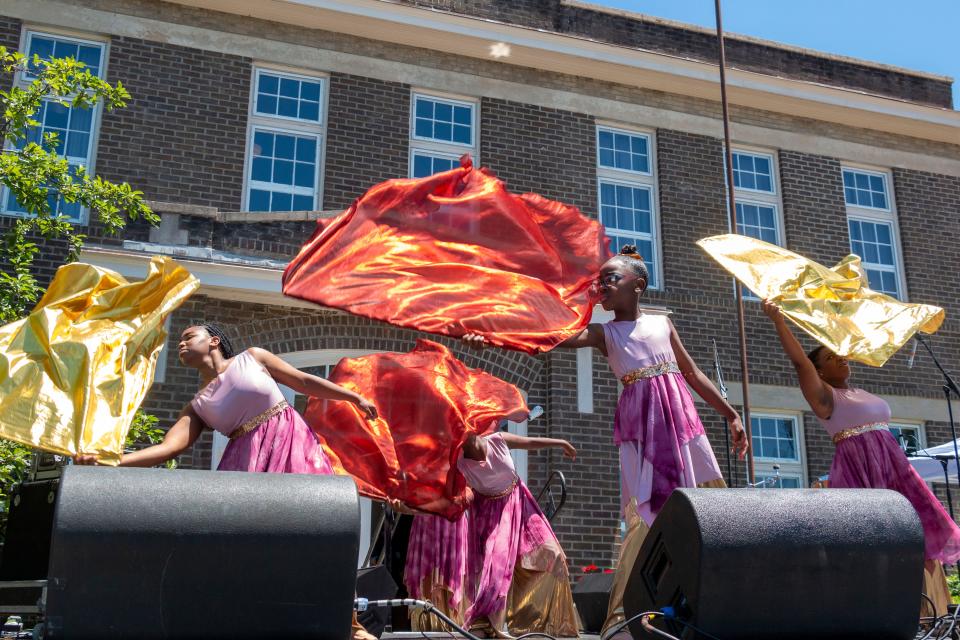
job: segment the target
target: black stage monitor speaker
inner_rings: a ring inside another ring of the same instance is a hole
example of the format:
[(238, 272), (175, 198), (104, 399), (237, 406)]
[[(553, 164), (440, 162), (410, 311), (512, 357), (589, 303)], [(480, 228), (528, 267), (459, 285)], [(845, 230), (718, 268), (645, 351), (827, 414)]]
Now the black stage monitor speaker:
[[(25, 482), (14, 486), (10, 495), (8, 516), (4, 536), (3, 553), (0, 559), (0, 581), (41, 580), (47, 577), (53, 518), (59, 480), (42, 480), (33, 482)], [(41, 595), (41, 589), (0, 589), (0, 602), (4, 606), (12, 605), (35, 606)]]
[(359, 543), (359, 503), (355, 484), (347, 477), (306, 475), (70, 466), (63, 473), (55, 512), (50, 560), (46, 628), (46, 638), (303, 638), (341, 640), (349, 636)]
[[(774, 638), (781, 640), (839, 639), (906, 640), (914, 637), (918, 623), (924, 559), (924, 538), (918, 515), (902, 495), (888, 490), (828, 489), (807, 490), (679, 489), (668, 499), (643, 543), (627, 585), (624, 603), (627, 616), (671, 606), (678, 617), (721, 640), (754, 640)], [(709, 638), (673, 621), (663, 621), (654, 625), (686, 640)], [(629, 626), (635, 638), (649, 638), (638, 620)]]

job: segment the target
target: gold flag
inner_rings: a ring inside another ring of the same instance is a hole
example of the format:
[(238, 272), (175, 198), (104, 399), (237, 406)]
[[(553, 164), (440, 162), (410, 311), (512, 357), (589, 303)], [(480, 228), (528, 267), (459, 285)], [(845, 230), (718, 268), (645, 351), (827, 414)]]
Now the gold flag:
[(0, 437), (60, 455), (94, 454), (105, 464), (118, 464), (131, 422), (152, 382), (158, 356), (166, 337), (163, 320), (199, 287), (198, 280), (172, 259), (154, 256), (144, 281), (130, 282), (113, 271), (77, 262), (60, 267), (42, 299), (26, 318), (0, 327)]
[(839, 355), (873, 366), (881, 366), (919, 330), (925, 333), (934, 333), (944, 320), (944, 309), (930, 305), (905, 303), (868, 288), (866, 275), (857, 255), (848, 255), (831, 269), (776, 245), (736, 234), (726, 234), (702, 239), (697, 242), (709, 255), (753, 292), (776, 303), (784, 314), (808, 334)]

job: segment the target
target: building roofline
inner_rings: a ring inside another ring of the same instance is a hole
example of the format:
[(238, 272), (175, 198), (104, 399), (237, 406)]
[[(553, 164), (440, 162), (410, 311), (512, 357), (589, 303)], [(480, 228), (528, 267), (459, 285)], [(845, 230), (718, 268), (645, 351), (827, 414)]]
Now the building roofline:
[[(724, 32), (725, 38), (815, 57), (827, 60), (847, 63), (868, 68), (908, 75), (933, 80), (953, 83), (955, 79), (951, 76), (897, 66), (864, 59), (816, 50), (758, 37), (730, 32)], [(613, 7), (609, 7), (582, 0), (560, 0), (561, 5), (623, 17), (632, 20), (657, 24), (696, 32), (712, 36), (717, 32), (713, 29), (697, 25)]]

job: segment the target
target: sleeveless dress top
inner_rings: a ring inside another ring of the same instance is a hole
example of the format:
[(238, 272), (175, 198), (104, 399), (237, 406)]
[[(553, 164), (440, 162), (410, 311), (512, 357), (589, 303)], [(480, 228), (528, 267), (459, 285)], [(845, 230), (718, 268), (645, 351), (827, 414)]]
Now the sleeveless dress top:
[(888, 404), (881, 398), (861, 389), (848, 388), (846, 389), (834, 388), (832, 392), (834, 401), (833, 412), (831, 416), (825, 420), (817, 418), (829, 435), (833, 436), (845, 430), (871, 424), (888, 423), (891, 417), (891, 412)]
[(498, 433), (483, 437), (487, 444), (487, 455), (485, 461), (478, 461), (466, 458), (461, 454), (458, 460), (457, 467), (464, 476), (469, 486), (479, 493), (486, 496), (498, 496), (511, 490), (516, 483), (518, 478), (509, 450), (502, 436)]
[(285, 405), (284, 397), (277, 384), (267, 371), (247, 350), (234, 357), (225, 370), (212, 380), (196, 394), (190, 404), (207, 426), (229, 437), (239, 430), (248, 431), (270, 417), (272, 411), (280, 412)]

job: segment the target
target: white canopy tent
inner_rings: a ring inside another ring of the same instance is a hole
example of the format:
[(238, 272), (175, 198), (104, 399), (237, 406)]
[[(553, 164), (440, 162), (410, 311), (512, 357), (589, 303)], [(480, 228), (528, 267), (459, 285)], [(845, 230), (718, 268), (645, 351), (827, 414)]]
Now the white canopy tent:
[[(937, 446), (918, 450), (914, 456), (909, 457), (909, 461), (923, 479), (928, 482), (945, 482), (943, 461), (947, 461), (947, 471), (951, 484), (958, 484), (954, 442), (949, 441)], [(956, 443), (960, 446), (960, 438)]]

